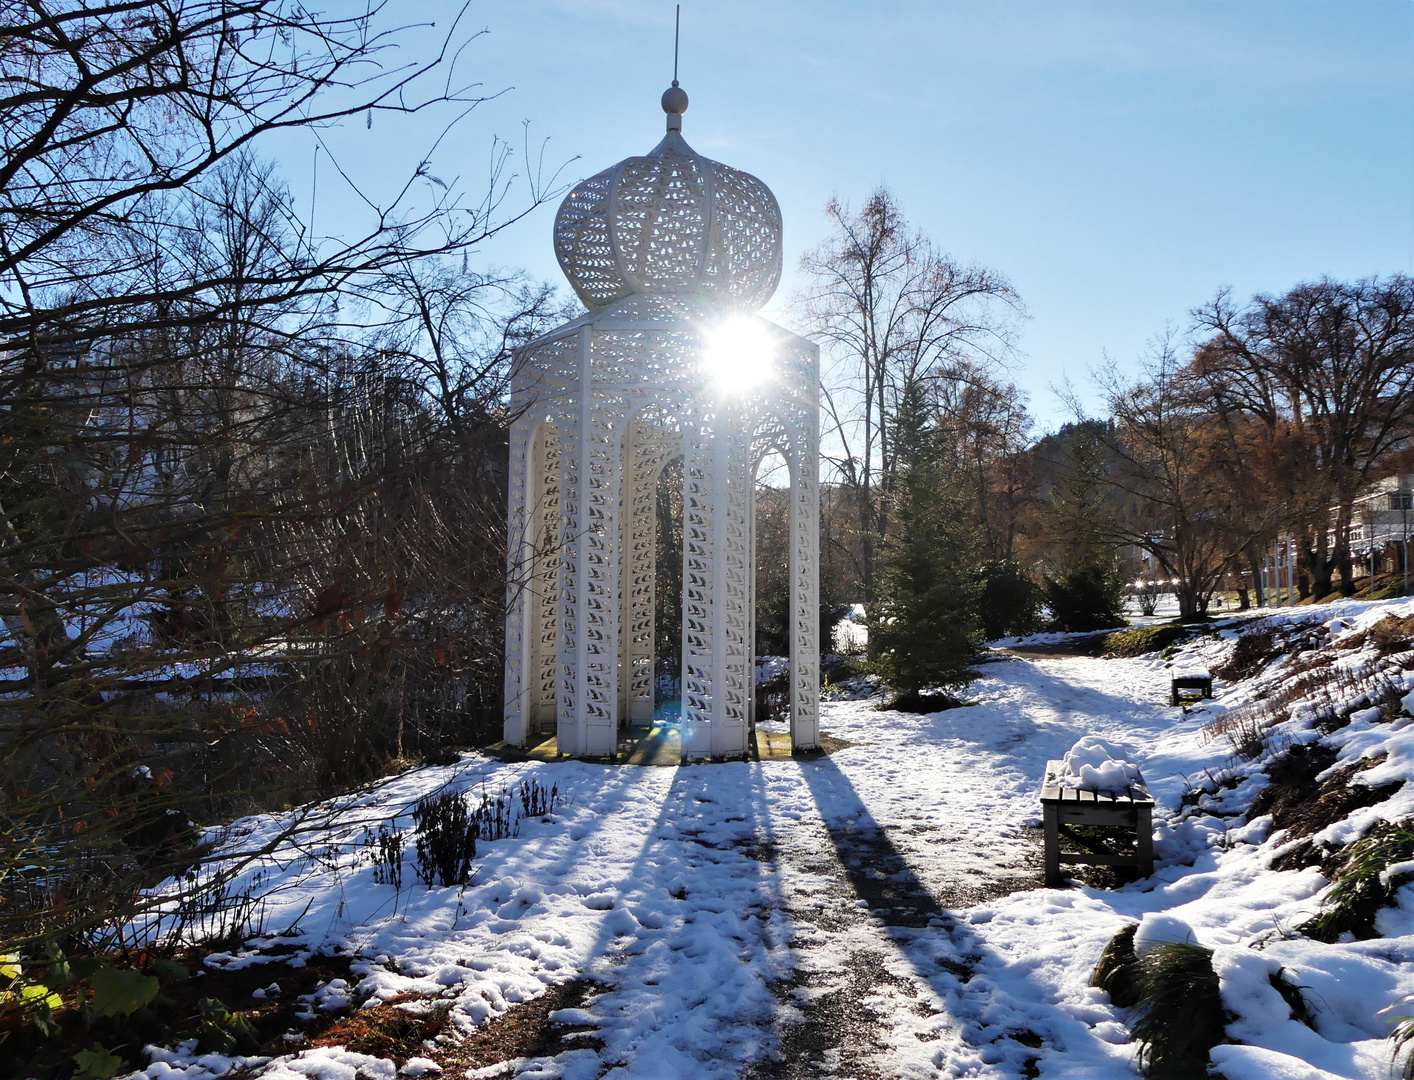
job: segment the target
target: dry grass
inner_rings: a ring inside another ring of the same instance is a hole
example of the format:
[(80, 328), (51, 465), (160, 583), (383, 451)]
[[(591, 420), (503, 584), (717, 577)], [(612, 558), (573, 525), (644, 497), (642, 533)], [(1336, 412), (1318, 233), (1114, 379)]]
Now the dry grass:
[(1247, 760), (1253, 760), (1274, 749), (1269, 735), (1272, 727), (1289, 719), (1294, 708), (1299, 705), (1309, 709), (1319, 731), (1328, 734), (1344, 726), (1353, 712), (1370, 706), (1380, 707), (1391, 719), (1398, 709), (1403, 689), (1384, 671), (1358, 670), (1332, 663), (1333, 655), (1323, 650), (1292, 664), (1289, 672), (1259, 693), (1255, 700), (1244, 706), (1225, 713), (1203, 727), (1204, 741), (1226, 737), (1237, 755)]

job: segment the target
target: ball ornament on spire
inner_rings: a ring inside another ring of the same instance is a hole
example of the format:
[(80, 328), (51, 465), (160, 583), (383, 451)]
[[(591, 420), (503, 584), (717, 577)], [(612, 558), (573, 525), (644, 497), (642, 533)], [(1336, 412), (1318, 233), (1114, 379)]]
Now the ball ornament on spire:
[(557, 258), (576, 294), (593, 311), (634, 295), (655, 294), (699, 295), (754, 310), (765, 304), (779, 284), (782, 267), (781, 214), (771, 190), (757, 177), (696, 154), (681, 136), (681, 120), (689, 99), (676, 80), (661, 98), (669, 129), (661, 142), (645, 156), (629, 158), (579, 183), (566, 195), (555, 220), (554, 241)]
[[(681, 89), (676, 78), (669, 89), (664, 92), (661, 99), (662, 110), (669, 116), (668, 125), (671, 130), (681, 130), (681, 115), (688, 109), (688, 97), (685, 91)], [(678, 118), (675, 125), (674, 117)]]

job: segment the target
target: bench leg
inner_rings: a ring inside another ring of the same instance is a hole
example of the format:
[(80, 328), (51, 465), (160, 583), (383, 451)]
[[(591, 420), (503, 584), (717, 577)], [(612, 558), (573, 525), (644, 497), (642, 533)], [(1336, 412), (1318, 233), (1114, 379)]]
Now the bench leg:
[(1153, 860), (1152, 813), (1150, 807), (1136, 807), (1136, 857), (1138, 872), (1141, 877), (1151, 876), (1153, 872)]
[(1045, 886), (1050, 887), (1059, 887), (1061, 883), (1059, 855), (1059, 815), (1058, 806), (1046, 805), (1043, 809), (1044, 853), (1043, 858)]

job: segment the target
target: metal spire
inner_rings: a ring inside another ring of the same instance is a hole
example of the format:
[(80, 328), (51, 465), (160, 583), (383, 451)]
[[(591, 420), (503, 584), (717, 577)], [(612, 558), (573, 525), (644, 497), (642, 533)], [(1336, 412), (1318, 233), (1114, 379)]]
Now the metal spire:
[(682, 125), (681, 117), (688, 107), (688, 96), (680, 87), (678, 77), (678, 62), (680, 31), (680, 3), (676, 7), (675, 19), (674, 68), (672, 85), (663, 95), (661, 101), (662, 108), (667, 115), (667, 130), (680, 132)]

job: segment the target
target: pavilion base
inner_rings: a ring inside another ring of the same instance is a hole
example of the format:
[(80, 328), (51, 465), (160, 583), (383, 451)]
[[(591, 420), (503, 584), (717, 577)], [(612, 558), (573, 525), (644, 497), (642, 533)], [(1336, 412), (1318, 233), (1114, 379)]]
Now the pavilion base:
[[(617, 753), (612, 757), (586, 757), (578, 759), (602, 763), (648, 766), (676, 766), (684, 763), (681, 745), (681, 729), (680, 725), (654, 724), (635, 726), (621, 733)], [(561, 761), (575, 759), (559, 754), (556, 735), (532, 735), (524, 748), (501, 742), (484, 748), (488, 754), (506, 760), (522, 761), (526, 760)], [(796, 756), (817, 755), (822, 751), (792, 751), (790, 734), (758, 730), (752, 733), (750, 750), (745, 757), (749, 760), (788, 760)], [(692, 758), (692, 762), (711, 762), (712, 758)]]

